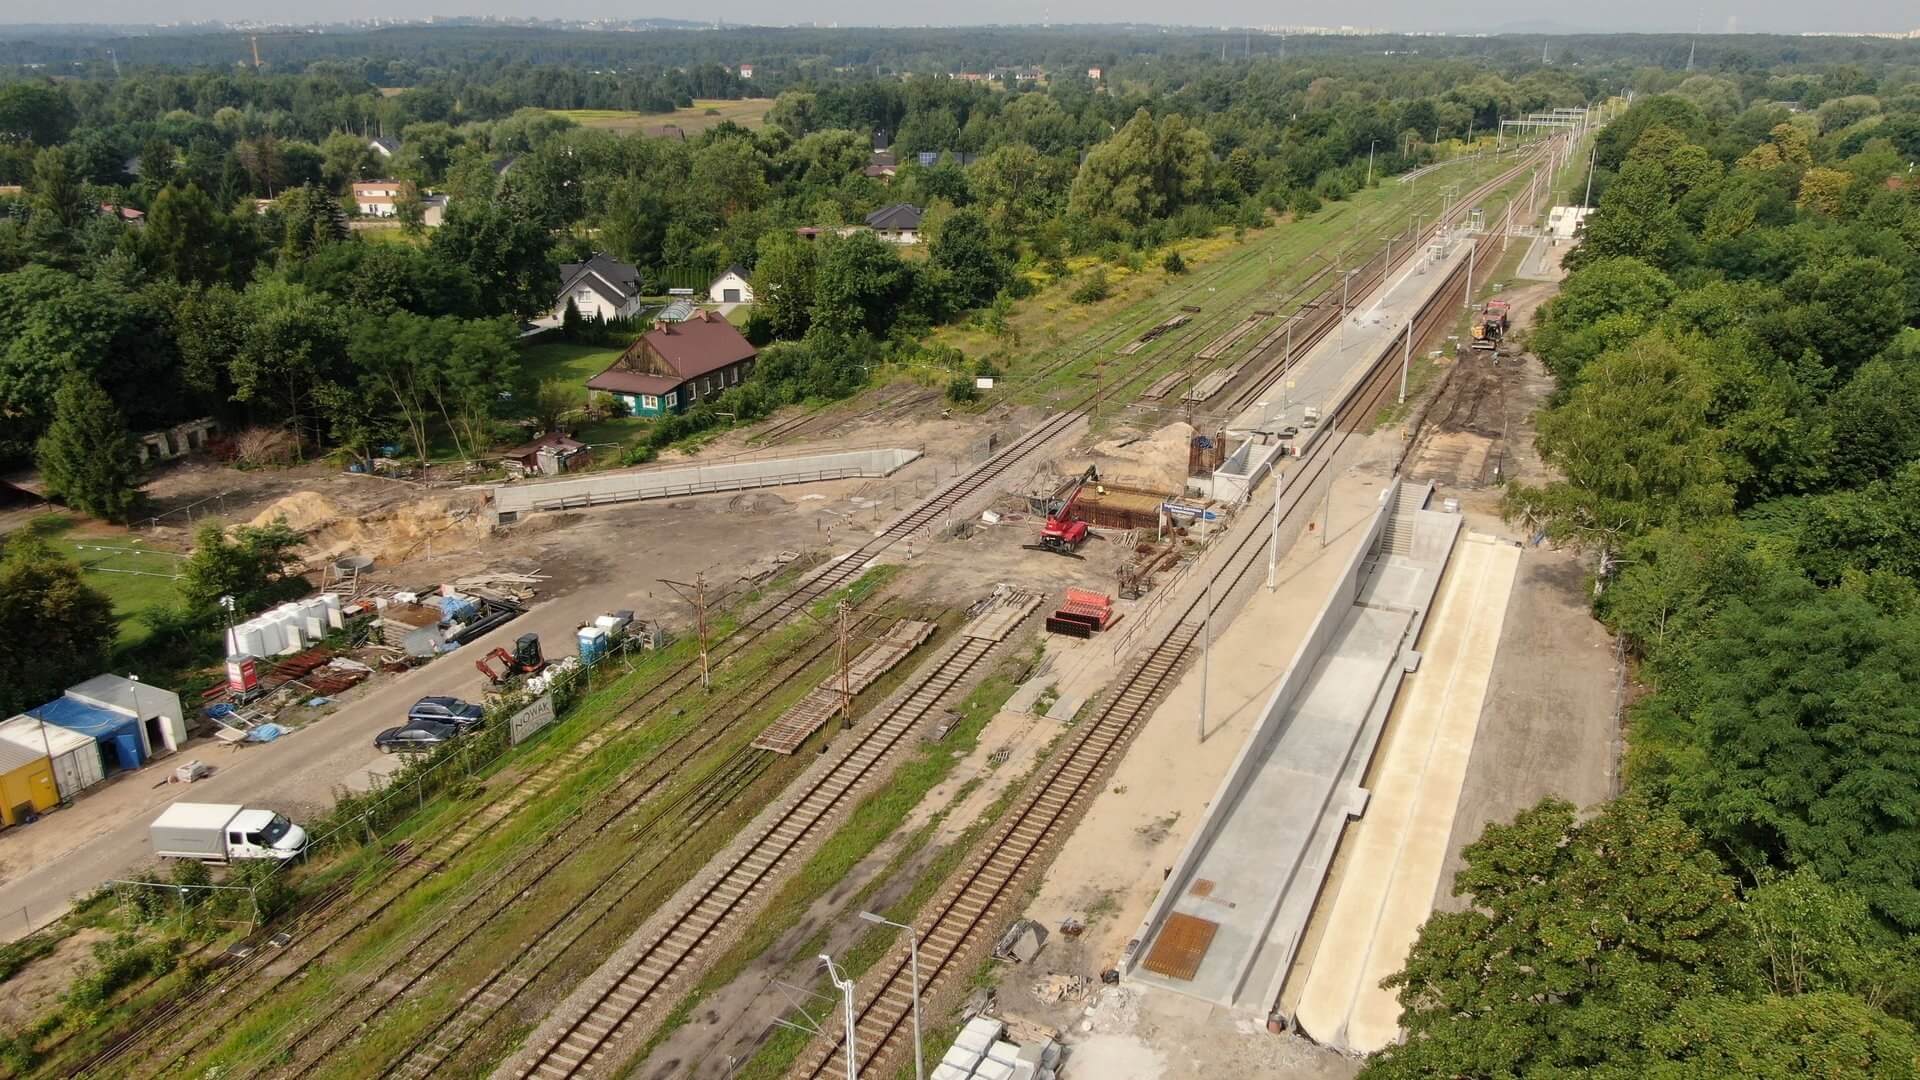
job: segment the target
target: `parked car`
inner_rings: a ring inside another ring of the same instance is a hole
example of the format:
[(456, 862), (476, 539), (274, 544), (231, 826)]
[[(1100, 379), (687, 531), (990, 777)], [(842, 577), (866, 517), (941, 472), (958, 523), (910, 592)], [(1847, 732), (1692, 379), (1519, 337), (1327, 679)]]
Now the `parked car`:
[(423, 720), (452, 724), (464, 730), (477, 727), (484, 721), (484, 710), (482, 706), (449, 696), (428, 696), (420, 699), (408, 711), (408, 722)]
[(385, 753), (428, 751), (459, 736), (463, 730), (456, 725), (432, 720), (414, 720), (403, 726), (386, 729), (376, 736), (373, 744)]

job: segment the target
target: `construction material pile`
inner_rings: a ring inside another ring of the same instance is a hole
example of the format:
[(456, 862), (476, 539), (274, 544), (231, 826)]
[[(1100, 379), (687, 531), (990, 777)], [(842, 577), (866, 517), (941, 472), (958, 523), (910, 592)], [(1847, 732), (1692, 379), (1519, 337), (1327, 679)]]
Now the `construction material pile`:
[(1090, 465), (1096, 468), (1102, 483), (1153, 492), (1171, 497), (1185, 492), (1193, 427), (1185, 422), (1176, 422), (1146, 434), (1130, 434), (1098, 443), (1088, 453), (1071, 456), (1056, 463), (1055, 470), (1064, 475), (1079, 475)]

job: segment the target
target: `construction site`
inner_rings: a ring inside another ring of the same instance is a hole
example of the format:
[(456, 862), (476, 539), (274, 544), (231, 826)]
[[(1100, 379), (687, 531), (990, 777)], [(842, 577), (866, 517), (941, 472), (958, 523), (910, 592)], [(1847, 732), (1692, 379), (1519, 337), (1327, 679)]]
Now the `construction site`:
[[(203, 792), (313, 821), (345, 790), (405, 808), (317, 840), (292, 911), (204, 947), (202, 979), (134, 1010), (89, 1046), (48, 1037), (36, 1075), (834, 1077), (1146, 1080), (1233, 1075), (1344, 1077), (1398, 1036), (1399, 1005), (1379, 981), (1399, 968), (1426, 916), (1449, 905), (1461, 848), (1484, 826), (1551, 792), (1583, 805), (1607, 797), (1617, 764), (1621, 658), (1584, 611), (1582, 567), (1499, 518), (1498, 484), (1543, 473), (1528, 419), (1553, 386), (1519, 333), (1560, 275), (1536, 228), (1585, 128), (1476, 157), (1424, 177), (1318, 259), (1248, 277), (1257, 248), (1202, 266), (1143, 307), (1055, 348), (975, 410), (945, 413), (938, 393), (895, 386), (723, 435), (695, 457), (571, 477), (439, 486), (319, 471), (219, 497), (225, 517), (295, 528), (318, 595), (291, 613), (236, 613), (233, 649), (264, 660), (208, 702)], [(77, 893), (143, 856), (139, 829), (167, 794), (126, 787), (62, 813), (99, 815), (95, 839), (34, 837), (51, 876), (0, 882), (0, 907)], [(414, 765), (369, 751), (367, 738), (426, 693), (484, 703), (498, 742)], [(182, 472), (161, 505), (204, 503), (216, 480)]]

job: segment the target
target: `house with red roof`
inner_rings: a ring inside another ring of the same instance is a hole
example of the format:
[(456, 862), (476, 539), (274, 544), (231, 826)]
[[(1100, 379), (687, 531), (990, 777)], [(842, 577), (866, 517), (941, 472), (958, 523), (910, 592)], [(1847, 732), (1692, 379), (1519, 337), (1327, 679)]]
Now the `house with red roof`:
[(616, 361), (586, 383), (589, 389), (619, 399), (633, 416), (652, 416), (683, 412), (749, 377), (758, 352), (725, 318), (704, 309), (684, 322), (658, 321)]

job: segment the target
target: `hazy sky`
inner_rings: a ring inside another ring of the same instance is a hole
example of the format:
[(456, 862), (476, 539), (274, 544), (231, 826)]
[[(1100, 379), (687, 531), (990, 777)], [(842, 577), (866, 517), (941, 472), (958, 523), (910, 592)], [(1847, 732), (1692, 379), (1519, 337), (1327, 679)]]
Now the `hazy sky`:
[[(1911, 0), (1835, 0), (1814, 5), (1800, 0), (1719, 0), (1706, 4), (1651, 0), (1611, 0), (1605, 3), (1526, 8), (1501, 0), (1456, 0), (1440, 5), (1427, 0), (1348, 0), (1336, 3), (1265, 3), (1254, 0), (1193, 0), (1173, 6), (1158, 0), (982, 0), (900, 3), (896, 0), (737, 0), (708, 6), (706, 13), (741, 22), (785, 24), (806, 20), (847, 25), (1118, 22), (1130, 20), (1191, 25), (1354, 25), (1398, 30), (1499, 31), (1689, 31), (1698, 23), (1709, 32), (1886, 31), (1920, 29), (1920, 7)], [(154, 23), (176, 20), (282, 20), (308, 22), (355, 19), (414, 18), (437, 14), (530, 15), (552, 18), (641, 17), (690, 17), (698, 6), (627, 0), (99, 0), (80, 6), (68, 0), (7, 0), (0, 4), (0, 22)]]

